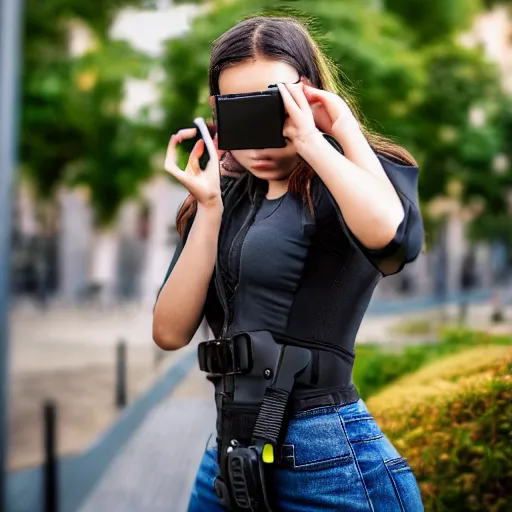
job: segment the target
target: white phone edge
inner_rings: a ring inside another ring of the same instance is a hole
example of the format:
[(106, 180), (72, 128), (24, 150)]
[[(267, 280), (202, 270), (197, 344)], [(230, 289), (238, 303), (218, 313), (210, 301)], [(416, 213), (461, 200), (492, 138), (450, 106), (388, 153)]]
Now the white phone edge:
[(211, 138), (210, 134), (205, 121), (203, 117), (199, 117), (195, 119), (194, 120), (194, 125), (200, 130), (202, 138), (206, 143), (206, 139)]

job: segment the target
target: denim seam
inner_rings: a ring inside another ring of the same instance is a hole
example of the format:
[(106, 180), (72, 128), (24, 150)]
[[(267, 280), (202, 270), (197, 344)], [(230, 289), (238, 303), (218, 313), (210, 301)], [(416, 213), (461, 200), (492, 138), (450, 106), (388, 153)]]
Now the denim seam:
[(325, 406), (317, 408), (316, 408), (306, 411), (301, 412), (294, 415), (293, 418), (299, 418), (319, 415), (323, 415), (335, 412), (338, 412), (338, 406), (328, 405), (329, 406)]
[(314, 461), (309, 462), (301, 464), (296, 464), (296, 459), (294, 455), (294, 462), (293, 469), (302, 469), (315, 467), (319, 467), (323, 465), (329, 465), (336, 462), (347, 462), (352, 460), (351, 455), (343, 455), (345, 456), (340, 456)]
[(399, 458), (396, 458), (384, 460), (384, 462), (390, 466), (393, 466), (401, 463), (406, 462), (406, 459), (402, 457), (397, 457)]
[(371, 512), (375, 512), (373, 505), (371, 501), (365, 481), (358, 463), (356, 455), (349, 437), (345, 427), (344, 420), (339, 413), (338, 415), (339, 421), (340, 421), (340, 425), (344, 433), (347, 440), (348, 445), (351, 451), (355, 466), (359, 476), (361, 484), (363, 487), (367, 500)]
[(350, 441), (354, 444), (356, 444), (367, 443), (372, 442), (383, 438), (383, 434), (380, 434), (380, 435), (369, 438), (360, 439)]
[(371, 420), (374, 418), (370, 415), (365, 415), (367, 416), (362, 416), (346, 419), (344, 419), (345, 424), (352, 423), (360, 421), (364, 421)]
[(384, 465), (386, 469), (386, 471), (391, 481), (397, 499), (400, 507), (400, 512), (405, 512), (405, 510), (399, 491), (398, 491), (396, 482), (394, 477), (389, 467), (387, 462), (383, 460)]

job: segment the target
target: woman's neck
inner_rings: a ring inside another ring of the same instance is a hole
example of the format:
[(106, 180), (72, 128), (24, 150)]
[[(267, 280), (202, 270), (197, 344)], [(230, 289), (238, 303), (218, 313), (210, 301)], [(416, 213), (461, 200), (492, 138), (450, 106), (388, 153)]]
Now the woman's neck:
[(282, 196), (287, 192), (288, 188), (288, 179), (281, 180), (268, 180), (268, 188), (266, 196), (267, 199), (276, 199)]

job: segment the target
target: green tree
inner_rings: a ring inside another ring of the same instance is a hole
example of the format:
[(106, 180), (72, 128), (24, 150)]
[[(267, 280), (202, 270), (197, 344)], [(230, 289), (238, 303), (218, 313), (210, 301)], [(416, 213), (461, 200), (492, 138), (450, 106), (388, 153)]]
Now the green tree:
[[(272, 2), (239, 0), (231, 2), (214, 1), (209, 6), (208, 12), (194, 21), (191, 32), (184, 37), (169, 42), (164, 63), (167, 74), (164, 92), (164, 105), (167, 116), (165, 127), (168, 133), (189, 124), (194, 115), (209, 115), (207, 80), (208, 53), (211, 41), (239, 20), (252, 13), (308, 13), (303, 16), (321, 45), (340, 69), (340, 78), (345, 87), (354, 92), (368, 124), (374, 129), (397, 140), (416, 155), (422, 167), (421, 196), (425, 202), (445, 193), (447, 185), (455, 178), (464, 184), (464, 200), (480, 195), (490, 208), (504, 210), (502, 179), (491, 172), (493, 158), (500, 150), (502, 128), (494, 122), (503, 100), (496, 67), (487, 61), (479, 49), (466, 49), (455, 41), (460, 30), (468, 28), (480, 5), (479, 1), (456, 1), (448, 5), (439, 1), (412, 3), (401, 0), (378, 2), (349, 0), (338, 2), (322, 0), (293, 2), (292, 6), (276, 8)], [(481, 108), (487, 121), (481, 125), (471, 123), (471, 113)]]
[[(70, 164), (83, 158), (90, 142), (88, 135), (89, 128), (84, 127), (85, 120), (79, 107), (79, 102), (83, 94), (83, 88), (77, 81), (77, 61), (70, 55), (68, 42), (71, 23), (80, 23), (89, 28), (98, 42), (103, 41), (90, 56), (83, 58), (78, 66), (83, 68), (88, 60), (96, 59), (96, 72), (106, 76), (103, 80), (112, 82), (114, 73), (119, 84), (129, 74), (141, 75), (141, 70), (133, 67), (142, 59), (132, 50), (130, 56), (126, 43), (111, 44), (101, 53), (108, 41), (108, 29), (116, 12), (124, 6), (150, 4), (141, 0), (104, 0), (85, 3), (78, 0), (48, 0), (44, 2), (28, 0), (26, 6), (24, 34), (21, 137), (21, 158), (24, 172), (34, 184), (37, 194), (44, 200), (51, 200), (56, 188), (63, 180)], [(101, 122), (101, 115), (95, 118)], [(103, 58), (103, 66), (98, 66)], [(117, 96), (120, 85), (116, 89)]]
[(474, 18), (482, 9), (482, 0), (451, 0), (447, 2), (443, 0), (417, 0), (413, 1), (405, 0), (383, 0), (386, 9), (400, 17), (406, 25), (412, 27), (417, 46), (423, 46), (442, 40), (451, 41), (454, 34), (469, 28)]
[[(129, 6), (151, 5), (147, 0), (94, 0), (88, 3), (77, 0), (27, 0), (25, 12), (22, 95), (21, 144), (21, 163), (24, 176), (32, 183), (37, 196), (39, 224), (38, 250), (34, 252), (39, 270), (48, 268), (49, 256), (47, 241), (55, 234), (58, 212), (55, 200), (56, 189), (62, 184), (84, 184), (89, 189), (97, 226), (104, 227), (112, 223), (123, 200), (135, 194), (139, 183), (151, 172), (150, 160), (155, 131), (146, 121), (125, 119), (120, 111), (124, 80), (130, 76), (142, 78), (146, 75), (151, 63), (148, 59), (134, 51), (127, 43), (111, 41), (108, 31), (114, 17), (121, 8)], [(89, 31), (92, 39), (92, 49), (78, 58), (70, 54), (69, 40), (72, 27), (79, 25)], [(40, 283), (47, 282), (43, 270), (39, 273)], [(41, 284), (42, 291), (47, 287)]]
[(151, 158), (156, 149), (154, 145), (154, 129), (150, 124), (125, 118), (121, 110), (124, 82), (127, 76), (142, 78), (146, 76), (152, 64), (150, 60), (131, 49), (127, 43), (118, 41), (104, 41), (74, 63), (74, 81), (77, 86), (69, 106), (68, 118), (79, 127), (80, 135), (84, 148), (83, 152), (72, 161), (68, 167), (67, 180), (71, 183), (78, 183), (89, 187), (97, 225), (105, 225), (114, 220), (119, 207), (125, 198), (136, 195), (138, 185), (149, 177), (151, 170)]

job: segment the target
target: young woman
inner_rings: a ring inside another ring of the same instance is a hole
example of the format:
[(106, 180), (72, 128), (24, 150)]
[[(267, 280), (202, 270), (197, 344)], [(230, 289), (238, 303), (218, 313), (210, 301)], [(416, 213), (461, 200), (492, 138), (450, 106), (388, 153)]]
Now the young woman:
[[(284, 148), (239, 150), (219, 153), (210, 137), (204, 141), (212, 157), (203, 172), (197, 162), (205, 147), (201, 140), (195, 147), (184, 172), (176, 166), (176, 145), (195, 133), (184, 129), (171, 137), (165, 169), (191, 192), (176, 218), (182, 241), (172, 261), (154, 311), (153, 339), (164, 349), (175, 350), (188, 344), (205, 315), (217, 340), (200, 349), (200, 365), (215, 385), (218, 414), (216, 446), (207, 446), (189, 504), (189, 512), (235, 510), (420, 512), (423, 508), (419, 490), (409, 466), (379, 429), (352, 382), (355, 337), (374, 289), (381, 277), (396, 273), (419, 255), (423, 241), (423, 227), (417, 199), (418, 168), (408, 152), (379, 136), (369, 133), (356, 118), (351, 100), (336, 85), (333, 68), (300, 22), (291, 18), (252, 17), (236, 25), (214, 42), (208, 77), (211, 95), (264, 91), (271, 84), (278, 84), (287, 114), (283, 132), (288, 144)], [(263, 468), (264, 482), (258, 480), (258, 468)]]

